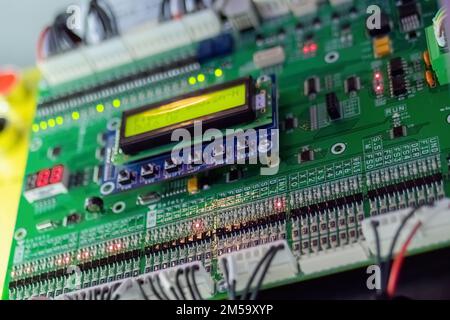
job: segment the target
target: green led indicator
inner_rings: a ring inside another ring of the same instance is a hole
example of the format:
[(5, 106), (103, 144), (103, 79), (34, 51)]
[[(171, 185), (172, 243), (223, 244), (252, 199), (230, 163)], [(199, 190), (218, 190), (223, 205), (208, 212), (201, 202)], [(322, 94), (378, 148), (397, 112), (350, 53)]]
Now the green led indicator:
[(121, 105), (121, 101), (119, 99), (115, 99), (114, 101), (113, 99), (113, 107), (115, 108), (119, 108)]
[(101, 113), (104, 112), (104, 108), (105, 109), (103, 104), (98, 104), (96, 107), (97, 112)]

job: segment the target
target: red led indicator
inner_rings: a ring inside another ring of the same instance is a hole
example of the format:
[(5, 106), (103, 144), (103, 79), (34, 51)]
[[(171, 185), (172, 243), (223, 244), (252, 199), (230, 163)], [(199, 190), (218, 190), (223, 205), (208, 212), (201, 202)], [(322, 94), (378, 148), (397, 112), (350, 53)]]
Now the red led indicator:
[(53, 184), (61, 182), (63, 178), (64, 169), (65, 168), (61, 165), (54, 167), (51, 172), (50, 180), (50, 184)]
[(36, 187), (38, 188), (46, 186), (49, 184), (49, 180), (51, 173), (49, 169), (46, 169), (39, 172), (38, 175), (36, 182)]

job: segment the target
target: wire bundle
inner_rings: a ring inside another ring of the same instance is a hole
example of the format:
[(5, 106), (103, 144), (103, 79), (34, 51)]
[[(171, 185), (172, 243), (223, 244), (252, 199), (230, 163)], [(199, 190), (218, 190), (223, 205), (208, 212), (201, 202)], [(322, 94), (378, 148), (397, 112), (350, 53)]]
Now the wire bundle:
[(55, 19), (52, 25), (46, 28), (42, 31), (38, 41), (38, 50), (37, 55), (39, 60), (54, 55), (71, 50), (79, 46), (82, 42), (81, 36), (79, 36), (67, 26), (67, 21), (70, 16), (66, 13), (60, 13)]
[[(379, 297), (393, 299), (395, 296), (400, 274), (408, 248), (418, 231), (422, 225), (421, 221), (417, 222), (409, 233), (398, 254), (394, 257), (394, 253), (400, 235), (409, 221), (415, 214), (419, 207), (415, 207), (403, 218), (395, 233), (389, 249), (388, 255), (383, 264), (381, 256), (381, 245), (378, 230), (379, 223), (376, 221), (372, 221), (372, 228), (375, 236), (376, 246), (376, 260), (381, 269), (381, 288), (379, 292)], [(393, 257), (395, 259), (391, 265)]]
[[(265, 278), (274, 259), (278, 251), (284, 249), (283, 245), (269, 247), (271, 248), (267, 251), (255, 267), (253, 271), (239, 300), (256, 300)], [(227, 287), (229, 299), (234, 301), (236, 298), (236, 281), (234, 278), (234, 273), (232, 269), (231, 271), (227, 259), (223, 259), (222, 261), (224, 269), (224, 276)], [(260, 275), (255, 286), (253, 286), (255, 278), (257, 277), (258, 273), (260, 273)], [(262, 271), (260, 271), (262, 267)], [(252, 290), (252, 286), (254, 289)]]
[(85, 18), (85, 26), (84, 35), (79, 35), (73, 30), (69, 28), (67, 22), (71, 15), (65, 12), (57, 15), (53, 23), (42, 31), (38, 39), (37, 52), (37, 58), (39, 60), (75, 49), (83, 43), (87, 44), (93, 41), (88, 40), (90, 36), (90, 24), (91, 18), (98, 22), (102, 29), (100, 40), (101, 41), (117, 36), (119, 33), (117, 21), (113, 11), (106, 1), (91, 0), (89, 4), (88, 11)]
[(86, 21), (84, 41), (85, 43), (89, 43), (89, 26), (90, 18), (92, 17), (99, 22), (102, 28), (101, 41), (109, 39), (114, 37), (119, 34), (118, 26), (116, 18), (111, 8), (105, 1), (99, 2), (99, 0), (91, 0), (86, 17)]
[(211, 8), (214, 4), (216, 0), (162, 0), (160, 8), (159, 21), (166, 21), (179, 18), (184, 15), (208, 8)]
[[(175, 278), (175, 286), (167, 280), (164, 275), (158, 274), (146, 278), (150, 290), (158, 300), (172, 300), (169, 295), (168, 290), (176, 300), (185, 300), (189, 299), (196, 300), (204, 300), (201, 294), (196, 280), (195, 273), (199, 270), (198, 266), (189, 267), (189, 266), (183, 269), (181, 267), (177, 270)], [(141, 295), (144, 300), (149, 300), (150, 297), (146, 294), (143, 286), (145, 282), (142, 280), (137, 280), (137, 282)], [(183, 273), (190, 297), (185, 294), (180, 281)]]

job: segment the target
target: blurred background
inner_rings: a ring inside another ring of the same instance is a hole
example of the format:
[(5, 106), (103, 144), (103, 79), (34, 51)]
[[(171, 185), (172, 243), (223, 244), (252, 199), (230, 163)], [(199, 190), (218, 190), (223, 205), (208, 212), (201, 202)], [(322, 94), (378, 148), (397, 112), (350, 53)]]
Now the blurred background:
[(64, 0), (5, 0), (0, 2), (0, 49), (0, 66), (8, 65), (12, 65), (23, 68), (32, 66), (35, 61), (35, 50), (39, 34), (44, 26), (50, 23), (55, 13), (59, 10), (76, 1)]
[[(95, 44), (120, 32), (126, 31), (144, 24), (151, 25), (166, 17), (164, 14), (176, 15), (182, 2), (177, 0), (108, 0), (106, 11), (92, 15), (92, 4), (98, 1), (86, 0), (2, 0), (0, 4), (0, 198), (2, 205), (0, 212), (0, 285), (3, 283), (9, 252), (26, 161), (28, 145), (28, 137), (35, 111), (37, 91), (40, 75), (35, 64), (40, 58), (71, 49), (80, 42), (73, 43), (72, 33), (67, 39), (67, 33), (59, 39), (56, 48), (52, 40), (53, 35), (48, 29), (58, 28), (60, 37), (68, 15), (73, 15), (73, 8), (79, 10), (80, 21), (86, 21), (78, 26), (74, 35), (79, 40), (87, 31), (86, 43)], [(187, 0), (183, 2), (186, 10), (195, 10), (198, 3), (208, 7), (214, 0)], [(112, 31), (105, 27), (105, 19), (114, 19), (116, 29)]]

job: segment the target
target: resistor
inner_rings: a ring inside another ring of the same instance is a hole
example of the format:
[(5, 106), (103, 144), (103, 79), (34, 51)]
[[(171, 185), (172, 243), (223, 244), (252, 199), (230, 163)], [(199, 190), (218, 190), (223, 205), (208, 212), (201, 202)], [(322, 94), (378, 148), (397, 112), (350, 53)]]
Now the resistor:
[(428, 70), (425, 73), (425, 79), (427, 83), (430, 88), (435, 88), (436, 86), (436, 80), (432, 71)]
[(428, 50), (423, 52), (423, 59), (425, 64), (427, 68), (431, 68), (432, 67), (431, 63), (430, 54), (429, 56), (429, 52)]

